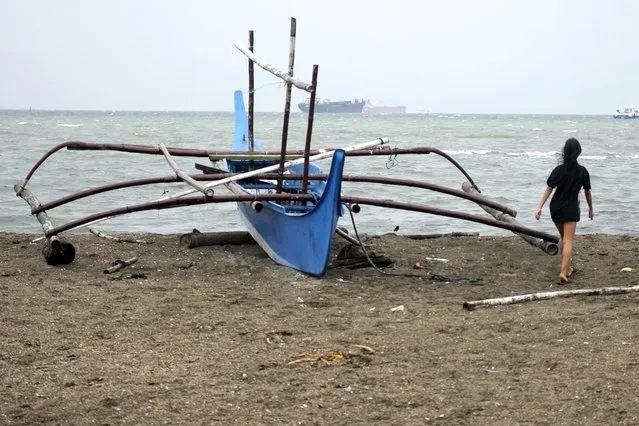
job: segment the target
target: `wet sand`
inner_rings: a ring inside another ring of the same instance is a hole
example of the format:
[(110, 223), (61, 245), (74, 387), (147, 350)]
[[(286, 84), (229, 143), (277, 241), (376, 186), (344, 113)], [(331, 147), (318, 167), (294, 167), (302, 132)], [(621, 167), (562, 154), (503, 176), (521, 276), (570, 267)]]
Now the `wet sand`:
[[(32, 235), (0, 233), (0, 424), (348, 424), (534, 424), (627, 425), (639, 423), (639, 293), (604, 296), (584, 296), (464, 310), (465, 301), (546, 291), (639, 284), (639, 236), (577, 235), (574, 260), (577, 270), (570, 284), (558, 286), (559, 257), (547, 255), (517, 237), (450, 237), (418, 240), (392, 235), (373, 238), (374, 249), (397, 261), (382, 274), (371, 268), (353, 269), (334, 267), (320, 280), (274, 264), (256, 245), (179, 248), (177, 235), (126, 234), (154, 244), (121, 243), (86, 234), (69, 236), (79, 252), (72, 265), (47, 266), (41, 253), (42, 243), (31, 243)], [(115, 261), (136, 256), (139, 262), (110, 275), (102, 272)], [(345, 244), (339, 241), (334, 254)]]

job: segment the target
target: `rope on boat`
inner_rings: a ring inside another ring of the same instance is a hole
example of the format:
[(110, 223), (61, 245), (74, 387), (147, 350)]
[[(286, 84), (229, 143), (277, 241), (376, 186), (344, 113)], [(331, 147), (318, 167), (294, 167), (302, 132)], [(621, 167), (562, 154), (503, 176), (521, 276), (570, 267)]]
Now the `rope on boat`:
[(261, 89), (267, 86), (276, 85), (277, 85), (281, 88), (282, 88), (286, 87), (287, 83), (283, 81), (282, 82), (278, 81), (273, 82), (264, 84), (263, 85), (248, 91), (248, 93), (255, 93), (256, 91)]

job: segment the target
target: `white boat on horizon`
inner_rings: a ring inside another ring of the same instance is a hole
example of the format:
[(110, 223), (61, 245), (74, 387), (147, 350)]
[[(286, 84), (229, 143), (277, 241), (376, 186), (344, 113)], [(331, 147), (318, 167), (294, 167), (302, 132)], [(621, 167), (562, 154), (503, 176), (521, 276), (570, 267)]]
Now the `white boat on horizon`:
[(639, 119), (639, 107), (633, 106), (635, 105), (631, 105), (625, 107), (621, 109), (617, 109), (615, 114), (612, 116), (616, 119)]

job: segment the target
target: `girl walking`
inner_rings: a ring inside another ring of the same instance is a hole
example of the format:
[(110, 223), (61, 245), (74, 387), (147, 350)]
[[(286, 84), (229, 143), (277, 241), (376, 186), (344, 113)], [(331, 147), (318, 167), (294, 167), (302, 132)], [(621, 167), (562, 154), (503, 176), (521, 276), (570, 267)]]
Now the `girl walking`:
[(594, 216), (592, 201), (590, 177), (586, 168), (578, 163), (577, 159), (581, 153), (581, 146), (577, 139), (569, 138), (565, 143), (562, 153), (562, 159), (561, 164), (554, 168), (547, 179), (547, 187), (542, 196), (539, 206), (535, 212), (535, 219), (540, 220), (543, 206), (554, 190), (555, 192), (550, 203), (551, 218), (555, 224), (560, 234), (560, 252), (562, 256), (562, 262), (559, 277), (561, 283), (568, 282), (573, 271), (571, 260), (576, 226), (580, 219), (579, 193), (583, 187), (588, 207), (588, 217), (592, 220)]

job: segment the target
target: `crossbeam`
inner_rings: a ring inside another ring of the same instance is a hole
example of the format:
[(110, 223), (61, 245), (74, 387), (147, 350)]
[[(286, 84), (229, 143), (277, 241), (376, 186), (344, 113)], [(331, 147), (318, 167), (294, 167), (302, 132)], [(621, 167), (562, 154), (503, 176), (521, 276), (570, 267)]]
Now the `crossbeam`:
[(288, 73), (278, 69), (262, 60), (254, 54), (246, 47), (235, 41), (234, 46), (248, 58), (256, 64), (266, 71), (288, 83), (300, 89), (310, 93), (314, 92), (314, 87), (313, 85), (291, 77)]

